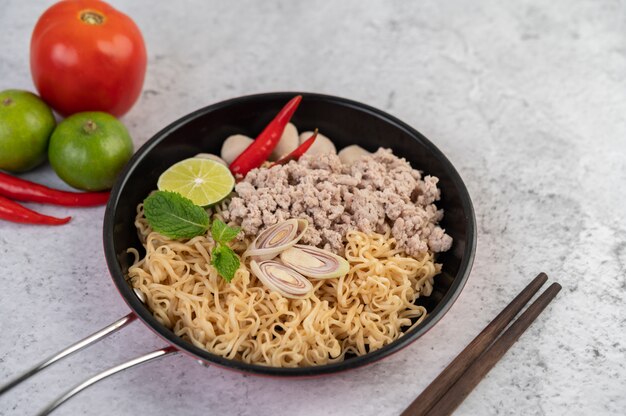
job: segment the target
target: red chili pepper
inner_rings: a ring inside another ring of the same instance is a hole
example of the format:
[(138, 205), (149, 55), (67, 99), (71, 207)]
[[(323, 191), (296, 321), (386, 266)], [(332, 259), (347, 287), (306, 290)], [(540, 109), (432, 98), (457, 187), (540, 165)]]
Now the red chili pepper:
[(65, 224), (70, 221), (71, 217), (62, 218), (58, 218), (41, 214), (35, 211), (29, 209), (16, 202), (1, 196), (0, 197), (0, 219), (15, 222), (32, 224), (51, 225), (60, 225)]
[(109, 192), (89, 192), (83, 193), (69, 192), (53, 189), (39, 184), (15, 177), (6, 173), (0, 172), (0, 194), (9, 198), (21, 201), (45, 203), (50, 204), (66, 206), (87, 207), (101, 205), (106, 203), (109, 197)]
[(314, 134), (309, 138), (301, 144), (293, 151), (284, 157), (272, 164), (272, 166), (285, 164), (293, 160), (298, 160), (313, 144), (318, 134), (318, 129), (315, 129)]
[(290, 120), (303, 97), (299, 95), (290, 100), (280, 111), (255, 140), (231, 163), (229, 167), (233, 175), (243, 177), (251, 170), (260, 166), (266, 161), (278, 143), (281, 137), (285, 127)]

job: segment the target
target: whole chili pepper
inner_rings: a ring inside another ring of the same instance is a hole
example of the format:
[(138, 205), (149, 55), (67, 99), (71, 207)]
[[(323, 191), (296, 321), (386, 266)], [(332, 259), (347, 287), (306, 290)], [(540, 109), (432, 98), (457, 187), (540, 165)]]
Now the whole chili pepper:
[(297, 148), (287, 155), (275, 162), (272, 166), (279, 165), (283, 165), (287, 163), (292, 160), (298, 160), (313, 144), (318, 134), (318, 129), (315, 129), (314, 134), (309, 138), (297, 147)]
[(1, 196), (0, 197), (0, 219), (22, 223), (48, 225), (60, 225), (65, 224), (70, 221), (71, 217), (62, 218), (58, 218), (41, 214), (35, 211), (29, 209), (16, 202)]
[(244, 177), (249, 171), (262, 165), (267, 159), (278, 143), (281, 137), (285, 127), (290, 120), (303, 97), (299, 95), (289, 101), (251, 144), (231, 163), (229, 167), (234, 176)]
[(106, 203), (109, 197), (109, 192), (89, 192), (83, 193), (62, 191), (54, 189), (1, 172), (0, 173), (0, 194), (9, 198), (21, 201), (34, 202), (66, 206), (87, 207), (101, 205)]

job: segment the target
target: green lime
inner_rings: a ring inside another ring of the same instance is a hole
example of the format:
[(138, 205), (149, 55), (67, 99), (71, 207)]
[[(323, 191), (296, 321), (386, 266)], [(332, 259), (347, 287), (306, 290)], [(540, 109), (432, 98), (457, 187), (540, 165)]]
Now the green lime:
[(0, 93), (0, 169), (15, 172), (28, 171), (45, 161), (48, 141), (56, 123), (52, 111), (40, 98), (30, 92), (17, 90), (7, 90)]
[(197, 205), (202, 206), (210, 205), (219, 201), (230, 194), (233, 188), (235, 181), (229, 169), (223, 164), (211, 159), (197, 158), (190, 158), (179, 162), (173, 165), (160, 175), (157, 185), (159, 190), (163, 190), (176, 192), (189, 199)]
[(72, 115), (61, 122), (54, 131), (50, 140), (48, 155), (50, 163), (59, 177), (73, 187), (90, 191), (97, 191), (111, 188), (117, 176), (133, 154), (133, 143), (125, 126), (112, 115), (101, 112), (84, 112)]

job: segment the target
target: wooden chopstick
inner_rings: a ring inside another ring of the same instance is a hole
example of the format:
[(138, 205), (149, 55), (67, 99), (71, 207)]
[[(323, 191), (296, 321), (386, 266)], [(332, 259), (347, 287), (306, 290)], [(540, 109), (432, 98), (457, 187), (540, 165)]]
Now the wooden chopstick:
[(515, 297), (467, 346), (441, 373), (404, 411), (400, 416), (418, 416), (425, 415), (433, 406), (463, 374), (478, 357), (488, 348), (548, 279), (547, 275), (542, 272)]
[(493, 367), (554, 298), (561, 289), (561, 285), (554, 283), (549, 286), (493, 344), (488, 350), (475, 361), (471, 365), (462, 376), (441, 398), (431, 409), (426, 415), (429, 416), (447, 416), (451, 414), (470, 393), (473, 389)]

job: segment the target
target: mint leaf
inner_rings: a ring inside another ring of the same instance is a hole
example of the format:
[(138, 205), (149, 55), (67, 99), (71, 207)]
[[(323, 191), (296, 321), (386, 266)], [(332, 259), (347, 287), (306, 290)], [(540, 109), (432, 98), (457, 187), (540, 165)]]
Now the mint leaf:
[(240, 231), (240, 227), (231, 227), (226, 224), (222, 221), (218, 219), (213, 221), (211, 228), (211, 233), (213, 238), (216, 242), (224, 244), (235, 238)]
[(211, 263), (217, 270), (220, 275), (229, 283), (232, 279), (236, 271), (239, 267), (240, 261), (238, 257), (231, 248), (226, 245), (226, 243), (235, 238), (240, 231), (240, 227), (230, 227), (222, 221), (216, 218), (211, 225), (211, 234), (216, 243), (216, 245), (212, 251), (211, 255), (212, 257)]
[(217, 244), (215, 248), (212, 250), (211, 257), (211, 264), (215, 267), (218, 272), (227, 282), (231, 282), (236, 272), (240, 265), (239, 257), (236, 255), (232, 249), (225, 245)]
[(163, 235), (173, 239), (186, 238), (191, 238), (203, 234), (207, 231), (209, 224), (209, 216), (203, 208), (196, 205), (190, 200), (175, 192), (165, 191), (158, 191), (144, 199), (144, 213), (146, 218), (152, 229)]

